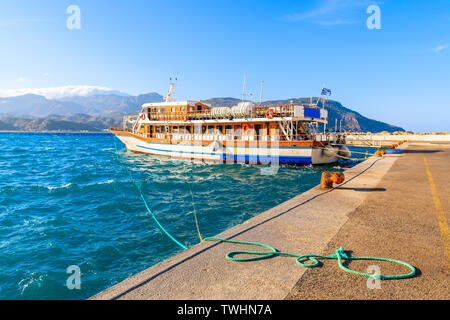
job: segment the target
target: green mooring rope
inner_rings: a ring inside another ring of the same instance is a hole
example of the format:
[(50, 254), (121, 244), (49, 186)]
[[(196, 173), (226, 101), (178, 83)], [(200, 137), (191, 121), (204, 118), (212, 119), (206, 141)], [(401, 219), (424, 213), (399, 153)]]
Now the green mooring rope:
[(140, 195), (141, 199), (142, 199), (147, 210), (151, 215), (155, 222), (162, 231), (174, 242), (185, 250), (189, 249), (188, 248), (177, 240), (160, 224), (155, 215), (149, 207), (141, 190), (141, 188), (138, 184), (134, 179), (132, 175), (130, 170), (123, 165), (118, 156), (118, 151), (116, 141), (114, 136), (113, 139), (115, 147), (115, 151), (116, 157), (119, 163), (128, 173), (131, 181), (137, 189)]
[[(224, 239), (212, 237), (208, 237), (203, 240), (206, 241), (214, 241), (257, 246), (269, 249), (271, 251), (231, 251), (226, 254), (226, 258), (231, 261), (242, 262), (255, 261), (270, 258), (281, 255), (284, 256), (296, 257), (296, 263), (303, 267), (311, 268), (319, 266), (319, 261), (315, 258), (324, 259), (337, 259), (339, 267), (344, 271), (365, 277), (379, 279), (383, 280), (402, 279), (413, 277), (417, 270), (411, 265), (402, 261), (387, 258), (365, 257), (350, 257), (344, 252), (344, 248), (340, 247), (335, 254), (328, 256), (308, 254), (306, 255), (298, 255), (289, 253), (281, 252), (272, 247), (265, 244), (253, 242), (248, 242)], [(412, 271), (408, 274), (396, 275), (368, 274), (349, 269), (343, 265), (342, 260), (370, 260), (385, 261), (395, 263), (406, 266)], [(256, 255), (255, 257), (245, 258), (235, 258), (236, 255)], [(307, 261), (313, 262), (307, 264)]]
[[(328, 256), (307, 254), (309, 255), (298, 255), (289, 253), (281, 252), (274, 248), (265, 244), (254, 242), (248, 242), (224, 239), (213, 237), (207, 237), (202, 240), (205, 241), (215, 241), (256, 246), (263, 247), (271, 251), (231, 251), (226, 254), (226, 258), (231, 261), (239, 262), (254, 261), (270, 258), (277, 256), (288, 256), (296, 258), (296, 263), (304, 267), (309, 268), (318, 267), (319, 261), (315, 258), (324, 259), (337, 259), (339, 267), (344, 271), (365, 277), (384, 280), (409, 278), (414, 276), (416, 272), (416, 268), (407, 263), (397, 260), (385, 258), (367, 257), (349, 257), (345, 252), (343, 247), (340, 247), (335, 254)], [(343, 265), (342, 260), (373, 260), (391, 262), (406, 266), (412, 271), (408, 274), (396, 275), (368, 274), (349, 269)], [(118, 150), (114, 136), (115, 153), (118, 161), (125, 169), (128, 173), (132, 182), (139, 192), (140, 196), (143, 201), (146, 208), (160, 229), (172, 240), (178, 245), (187, 251), (188, 248), (173, 237), (159, 222), (154, 214), (149, 207), (141, 190), (141, 188), (134, 179), (130, 171), (123, 165), (118, 156)], [(245, 258), (233, 258), (237, 255), (246, 255), (255, 255), (255, 257)], [(200, 231), (198, 230), (200, 239), (201, 239)], [(307, 264), (307, 261), (313, 262)]]

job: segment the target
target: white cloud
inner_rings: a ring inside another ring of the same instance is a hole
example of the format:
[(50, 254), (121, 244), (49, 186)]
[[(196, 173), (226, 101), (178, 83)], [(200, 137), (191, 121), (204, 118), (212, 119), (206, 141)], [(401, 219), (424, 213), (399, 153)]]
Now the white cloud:
[(47, 73), (46, 71), (43, 75), (44, 77), (48, 77), (49, 75), (48, 71)]
[(379, 1), (361, 0), (320, 0), (318, 6), (308, 11), (304, 11), (290, 14), (284, 16), (284, 20), (292, 22), (307, 22), (322, 25), (338, 25), (355, 23), (355, 18), (350, 19), (349, 16), (356, 13), (354, 9), (358, 9), (358, 13), (360, 11), (361, 20), (365, 19), (365, 11), (359, 10), (360, 9), (366, 7), (371, 4), (377, 4)]
[(322, 1), (321, 5), (312, 10), (303, 12), (290, 14), (285, 16), (286, 19), (290, 21), (302, 21), (309, 20), (309, 19), (321, 17), (335, 10), (337, 5), (339, 1), (337, 0), (328, 0), (323, 2)]
[[(71, 96), (87, 96), (95, 93), (104, 92), (114, 91), (113, 89), (105, 87), (98, 86), (76, 85), (66, 86), (51, 88), (34, 88), (12, 89), (0, 90), (0, 97), (11, 97), (23, 95), (28, 94), (33, 94), (40, 95), (44, 96), (49, 99), (56, 99)], [(20, 78), (24, 80), (26, 79)]]
[(17, 82), (24, 82), (25, 80), (25, 78), (23, 77), (19, 77), (17, 80)]
[(342, 19), (337, 19), (335, 20), (319, 20), (315, 21), (315, 23), (320, 25), (327, 26), (346, 25), (349, 24), (356, 23), (355, 21)]
[(27, 23), (32, 22), (46, 22), (50, 20), (38, 18), (11, 18), (7, 20), (10, 22), (15, 22), (19, 23), (23, 22)]
[(449, 45), (447, 44), (443, 44), (445, 45), (440, 45), (436, 46), (433, 50), (436, 54), (437, 53), (449, 47)]

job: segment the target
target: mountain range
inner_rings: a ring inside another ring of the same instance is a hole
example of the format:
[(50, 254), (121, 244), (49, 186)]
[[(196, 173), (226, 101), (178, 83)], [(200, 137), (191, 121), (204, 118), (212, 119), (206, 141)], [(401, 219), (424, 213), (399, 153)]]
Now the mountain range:
[[(72, 95), (55, 98), (29, 93), (17, 96), (0, 97), (0, 131), (104, 131), (113, 126), (120, 126), (124, 115), (136, 114), (140, 111), (140, 106), (144, 103), (163, 101), (163, 96), (155, 92), (133, 96), (110, 90), (105, 92), (94, 88), (85, 95)], [(335, 119), (342, 120), (342, 127), (346, 130), (369, 132), (378, 132), (385, 131), (392, 132), (405, 130), (400, 127), (367, 118), (357, 112), (343, 106), (338, 101), (328, 100), (325, 106), (329, 113), (329, 128), (334, 129)], [(214, 107), (219, 106), (234, 106), (241, 100), (233, 98), (212, 98), (203, 101), (209, 103)], [(264, 101), (263, 105), (296, 103), (294, 104), (308, 103), (310, 98), (292, 98), (294, 99)]]

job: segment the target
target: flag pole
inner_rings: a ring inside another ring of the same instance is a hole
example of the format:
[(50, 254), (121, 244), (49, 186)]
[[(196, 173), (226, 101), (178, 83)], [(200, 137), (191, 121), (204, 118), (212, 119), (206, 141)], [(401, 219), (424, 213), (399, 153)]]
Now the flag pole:
[[(323, 100), (322, 95), (322, 93), (326, 86), (324, 82), (322, 88), (322, 89), (320, 94), (316, 102), (316, 107), (317, 107), (319, 102), (322, 97)], [(324, 110), (324, 107), (323, 108)]]

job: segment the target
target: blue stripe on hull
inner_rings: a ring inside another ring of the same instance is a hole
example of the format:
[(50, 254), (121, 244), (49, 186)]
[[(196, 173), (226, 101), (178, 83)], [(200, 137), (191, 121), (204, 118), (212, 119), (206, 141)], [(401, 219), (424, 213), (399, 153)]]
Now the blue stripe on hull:
[(264, 164), (268, 164), (273, 163), (271, 159), (278, 158), (278, 162), (281, 164), (312, 164), (312, 158), (305, 156), (283, 156), (273, 157), (265, 155), (260, 156), (252, 155), (241, 155), (223, 154), (221, 159), (225, 161), (242, 162), (242, 163), (255, 162)]
[[(239, 148), (248, 148), (267, 149), (271, 149), (271, 147), (269, 146), (260, 145), (256, 146), (245, 146), (237, 144), (237, 145), (230, 146), (228, 147)], [(281, 149), (311, 149), (311, 147), (307, 147), (289, 146), (279, 146), (276, 148)], [(168, 144), (162, 143), (145, 141), (146, 144), (162, 146), (166, 145)], [(198, 144), (186, 144), (186, 146), (202, 146), (204, 147), (206, 145)], [(130, 137), (128, 136), (123, 136), (123, 134), (122, 137)], [(117, 136), (121, 136), (121, 135), (117, 135)], [(132, 137), (136, 139), (138, 138)], [(140, 141), (144, 142), (143, 140)]]
[[(260, 155), (236, 154), (238, 155), (219, 153), (198, 152), (188, 151), (176, 151), (161, 149), (147, 147), (140, 145), (136, 145), (141, 148), (157, 151), (173, 153), (184, 154), (189, 154), (212, 155), (220, 155), (220, 160), (227, 161), (231, 161), (239, 163), (245, 163), (254, 162), (258, 163), (267, 164), (271, 163), (272, 156), (268, 155)], [(278, 164), (312, 164), (312, 158), (307, 156), (278, 156)]]
[(164, 149), (160, 149), (147, 147), (140, 145), (135, 145), (138, 147), (152, 150), (156, 151), (173, 153), (177, 153), (194, 154), (212, 155), (221, 155), (221, 153), (213, 153), (203, 152), (185, 151), (177, 151)]

